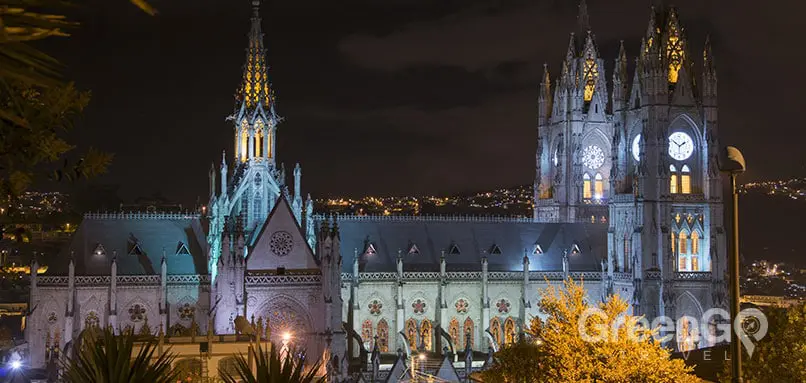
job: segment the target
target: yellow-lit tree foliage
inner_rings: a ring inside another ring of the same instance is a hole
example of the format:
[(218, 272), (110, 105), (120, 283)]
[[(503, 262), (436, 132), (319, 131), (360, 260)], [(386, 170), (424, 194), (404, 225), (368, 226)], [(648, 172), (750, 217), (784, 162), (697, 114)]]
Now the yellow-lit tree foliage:
[[(546, 316), (545, 321), (537, 317), (532, 318), (528, 332), (532, 338), (504, 348), (495, 355), (493, 366), (482, 374), (485, 382), (598, 382), (602, 383), (613, 382), (699, 382), (698, 378), (690, 374), (691, 368), (685, 366), (683, 360), (670, 360), (670, 352), (651, 339), (653, 331), (638, 326), (639, 317), (627, 315), (628, 304), (617, 296), (611, 296), (607, 302), (594, 306), (588, 302), (583, 285), (570, 280), (565, 281), (563, 287), (550, 286), (542, 292), (538, 306)], [(590, 308), (600, 308), (601, 315), (590, 315)], [(590, 336), (585, 336), (581, 330)]]

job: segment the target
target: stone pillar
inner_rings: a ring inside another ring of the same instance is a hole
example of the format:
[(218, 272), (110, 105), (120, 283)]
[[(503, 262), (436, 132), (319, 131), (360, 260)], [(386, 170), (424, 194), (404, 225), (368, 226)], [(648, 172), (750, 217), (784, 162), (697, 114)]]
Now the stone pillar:
[(68, 268), (68, 287), (66, 308), (65, 321), (65, 327), (63, 333), (63, 344), (66, 344), (72, 341), (72, 339), (74, 328), (74, 311), (75, 289), (75, 272), (74, 261), (71, 252), (71, 257)]
[(167, 299), (167, 264), (165, 250), (163, 247), (163, 255), (161, 263), (161, 276), (160, 281), (159, 296), (158, 300), (159, 304), (160, 324), (161, 328), (167, 328), (167, 318), (168, 314)]
[(438, 351), (442, 349), (442, 331), (449, 329), (448, 311), (447, 300), (445, 294), (445, 286), (448, 284), (447, 279), (445, 255), (445, 251), (442, 251), (440, 259), (440, 282), (438, 286), (439, 311), (438, 312), (440, 317), (436, 318), (440, 328), (434, 331), (433, 337), (436, 346), (435, 351)]
[(117, 320), (117, 274), (116, 253), (113, 252), (113, 258), (111, 264), (110, 280), (109, 301), (109, 305), (108, 309), (109, 313), (108, 320), (108, 325), (112, 327), (115, 334), (118, 334), (119, 332)]
[[(396, 334), (404, 330), (405, 322), (404, 311), (403, 288), (402, 290), (403, 282), (403, 266), (402, 251), (398, 250), (397, 265), (397, 279), (396, 302)], [(403, 345), (403, 347), (408, 347), (408, 345)], [(394, 338), (397, 339), (397, 336)]]
[(486, 255), (482, 259), (482, 322), (479, 327), (480, 333), (480, 341), (476, 343), (478, 348), (481, 349), (481, 340), (486, 338), (485, 337), (484, 333), (489, 326), (490, 320), (490, 305), (488, 291), (488, 261)]

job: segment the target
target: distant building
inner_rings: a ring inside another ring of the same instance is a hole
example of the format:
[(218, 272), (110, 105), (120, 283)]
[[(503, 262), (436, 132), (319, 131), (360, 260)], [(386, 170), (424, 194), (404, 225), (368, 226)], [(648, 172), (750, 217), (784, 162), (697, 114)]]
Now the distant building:
[[(716, 73), (707, 41), (700, 75), (694, 73), (692, 56), (675, 10), (653, 12), (631, 82), (624, 48), (616, 60), (612, 93), (607, 93), (605, 66), (589, 30), (584, 2), (581, 11), (583, 35), (571, 38), (560, 76), (552, 88), (547, 69), (540, 87), (537, 169), (533, 218), (362, 216), (327, 217), (313, 215), (313, 201), (301, 192), (301, 167), (294, 166), (291, 191), (284, 167), (276, 162), (275, 139), (279, 122), (268, 73), (257, 1), (255, 0), (245, 67), (232, 121), (235, 151), (210, 170), (210, 202), (203, 214), (151, 212), (87, 214), (62, 257), (64, 264), (50, 266), (47, 276), (31, 275), (31, 316), (26, 333), (31, 365), (41, 366), (59, 350), (69, 350), (83, 329), (102, 326), (148, 334), (160, 333), (183, 345), (180, 362), (213, 376), (226, 366), (185, 339), (202, 334), (237, 350), (236, 320), (240, 315), (268, 327), (271, 340), (304, 346), (311, 355), (326, 359), (324, 370), (333, 381), (355, 380), (362, 366), (366, 371), (383, 369), (390, 383), (411, 374), (412, 353), (441, 352), (464, 355), (455, 366), (442, 357), (425, 372), (438, 377), (466, 376), (490, 359), (490, 353), (517, 340), (538, 310), (539, 288), (569, 277), (584, 280), (590, 301), (598, 302), (615, 293), (630, 301), (633, 312), (652, 318), (659, 315), (699, 317), (711, 307), (725, 307), (725, 247), (719, 174), (716, 168)], [(695, 344), (688, 331), (676, 334), (669, 346), (678, 350), (710, 346), (705, 339)]]

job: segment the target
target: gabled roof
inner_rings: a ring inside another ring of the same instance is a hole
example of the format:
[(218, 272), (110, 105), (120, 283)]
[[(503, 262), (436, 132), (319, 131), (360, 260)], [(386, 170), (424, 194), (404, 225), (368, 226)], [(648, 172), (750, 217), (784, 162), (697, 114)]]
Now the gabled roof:
[[(75, 262), (75, 275), (109, 275), (112, 257), (116, 255), (118, 275), (129, 275), (159, 274), (163, 252), (166, 256), (168, 274), (207, 274), (207, 242), (198, 215), (193, 214), (163, 213), (102, 213), (100, 214), (86, 214), (69, 244), (62, 251), (58, 259), (63, 261), (49, 265), (48, 275), (67, 275), (69, 258), (72, 252)], [(178, 243), (184, 244), (189, 254), (176, 255)]]
[[(565, 224), (559, 223), (534, 223), (521, 220), (510, 220), (419, 217), (368, 217), (340, 216), (338, 220), (344, 272), (352, 272), (353, 258), (357, 249), (359, 256), (359, 267), (362, 272), (395, 272), (398, 252), (402, 252), (404, 271), (439, 271), (440, 257), (445, 250), (447, 271), (480, 271), (482, 258), (487, 257), (489, 271), (522, 271), (524, 253), (528, 254), (532, 270), (562, 271), (562, 251), (568, 252), (570, 271), (601, 271), (601, 259), (606, 259), (607, 237), (607, 225), (584, 223)], [(361, 254), (367, 239), (374, 244), (376, 253), (370, 257)], [(502, 253), (494, 255), (489, 254), (490, 244), (496, 244)], [(413, 243), (417, 244), (419, 254), (406, 253)], [(460, 250), (459, 254), (450, 254), (449, 250), (453, 244)], [(579, 254), (571, 255), (574, 244), (579, 248)], [(541, 255), (534, 254), (536, 245), (540, 245)]]

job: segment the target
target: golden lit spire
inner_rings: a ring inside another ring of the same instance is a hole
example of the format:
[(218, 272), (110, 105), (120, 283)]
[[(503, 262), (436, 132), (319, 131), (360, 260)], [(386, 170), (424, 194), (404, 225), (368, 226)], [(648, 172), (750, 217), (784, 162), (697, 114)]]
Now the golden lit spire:
[(266, 51), (264, 45), (259, 12), (260, 0), (252, 0), (253, 13), (251, 19), (251, 28), (248, 37), (248, 45), (246, 59), (241, 85), (237, 92), (236, 97), (240, 109), (241, 104), (248, 109), (256, 108), (261, 103), (268, 113), (273, 105), (273, 93), (268, 76), (268, 67), (266, 63)]
[(665, 56), (668, 61), (668, 79), (669, 83), (676, 83), (678, 78), (678, 73), (682, 66), (685, 58), (683, 31), (679, 23), (675, 8), (670, 8), (665, 34)]

